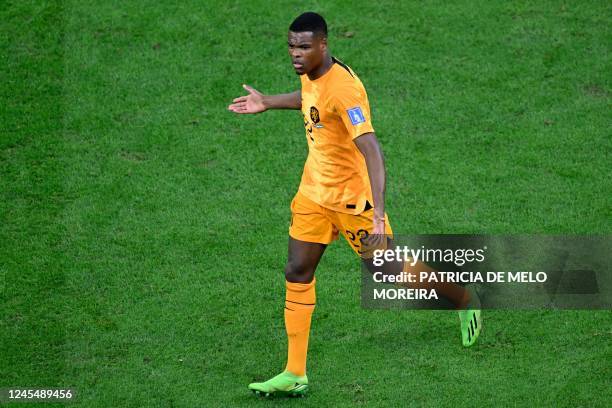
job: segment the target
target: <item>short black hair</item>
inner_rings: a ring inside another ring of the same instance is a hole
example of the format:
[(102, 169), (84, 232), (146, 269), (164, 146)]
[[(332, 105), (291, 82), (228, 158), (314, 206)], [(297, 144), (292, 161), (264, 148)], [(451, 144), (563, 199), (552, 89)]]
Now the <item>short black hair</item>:
[(327, 25), (323, 17), (317, 13), (313, 12), (305, 12), (297, 17), (290, 25), (289, 30), (293, 32), (306, 32), (308, 31), (313, 32), (314, 35), (320, 35), (327, 38)]

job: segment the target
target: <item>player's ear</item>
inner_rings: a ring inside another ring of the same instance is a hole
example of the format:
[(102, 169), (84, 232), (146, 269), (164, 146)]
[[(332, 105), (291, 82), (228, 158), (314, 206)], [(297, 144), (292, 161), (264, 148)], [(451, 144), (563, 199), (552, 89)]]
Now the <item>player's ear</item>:
[(323, 52), (327, 51), (327, 36), (322, 36), (320, 40), (320, 45), (321, 49)]

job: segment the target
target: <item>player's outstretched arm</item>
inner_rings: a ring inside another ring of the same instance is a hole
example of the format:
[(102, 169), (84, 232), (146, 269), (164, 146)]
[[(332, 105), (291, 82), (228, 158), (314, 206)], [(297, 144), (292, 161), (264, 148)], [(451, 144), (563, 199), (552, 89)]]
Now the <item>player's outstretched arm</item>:
[(241, 114), (253, 114), (263, 112), (269, 109), (301, 109), (301, 91), (296, 91), (292, 93), (273, 95), (265, 95), (253, 88), (247, 85), (243, 85), (244, 89), (248, 91), (248, 95), (238, 97), (233, 100), (233, 103), (228, 106), (228, 110)]

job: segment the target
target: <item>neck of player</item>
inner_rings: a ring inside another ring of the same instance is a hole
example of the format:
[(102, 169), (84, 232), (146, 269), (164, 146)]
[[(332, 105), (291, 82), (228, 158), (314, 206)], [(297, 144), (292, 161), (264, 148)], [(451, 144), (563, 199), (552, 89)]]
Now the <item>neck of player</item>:
[(315, 80), (319, 78), (329, 71), (333, 65), (333, 61), (331, 55), (328, 53), (326, 53), (321, 64), (315, 69), (307, 74), (309, 79), (311, 80)]

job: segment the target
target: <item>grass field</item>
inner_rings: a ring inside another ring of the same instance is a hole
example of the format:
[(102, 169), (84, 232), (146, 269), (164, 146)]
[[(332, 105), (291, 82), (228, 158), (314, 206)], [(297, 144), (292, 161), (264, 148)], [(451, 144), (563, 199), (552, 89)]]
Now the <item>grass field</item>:
[(312, 8), (328, 18), (332, 53), (356, 70), (368, 90), (375, 127), (385, 153), (388, 173), (387, 208), (396, 233), (533, 233), (608, 234), (612, 231), (611, 6), (605, 2), (534, 1), (530, 2), (343, 2), (187, 1), (176, 4), (154, 1), (3, 1), (0, 41), (0, 301), (0, 387), (73, 386), (81, 393), (75, 407), (322, 406), (611, 406), (612, 316), (611, 311), (487, 311), (482, 339), (473, 349), (462, 349), (456, 313), (428, 311), (369, 311), (359, 308), (360, 264), (344, 241), (330, 246), (317, 273), (318, 305), (314, 315), (309, 356), (310, 397), (302, 400), (257, 401), (245, 388), (249, 382), (268, 378), (284, 368), (286, 342), (282, 317), (289, 203), (297, 188), (307, 149), (299, 112), (270, 112), (255, 116), (236, 116), (225, 110), (245, 82), (266, 93), (292, 91), (299, 86), (286, 52), (286, 30), (293, 17)]

